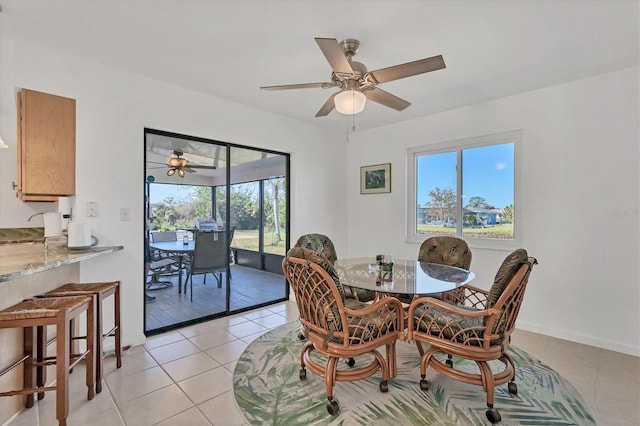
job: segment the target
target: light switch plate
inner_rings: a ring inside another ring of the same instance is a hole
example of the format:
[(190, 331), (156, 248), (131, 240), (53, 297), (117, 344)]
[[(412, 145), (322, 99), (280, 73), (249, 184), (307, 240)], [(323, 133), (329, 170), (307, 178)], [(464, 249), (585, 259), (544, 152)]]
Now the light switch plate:
[(97, 202), (87, 202), (86, 205), (86, 217), (98, 217), (99, 213), (99, 207)]
[(123, 221), (130, 221), (130, 209), (127, 207), (121, 207), (120, 210), (120, 220)]

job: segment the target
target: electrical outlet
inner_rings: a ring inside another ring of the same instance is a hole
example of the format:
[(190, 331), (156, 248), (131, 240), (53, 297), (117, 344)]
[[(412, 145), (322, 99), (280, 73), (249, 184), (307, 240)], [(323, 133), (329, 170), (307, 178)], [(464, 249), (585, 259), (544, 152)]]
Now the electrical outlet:
[(86, 217), (98, 217), (99, 215), (99, 207), (97, 202), (87, 202), (86, 205)]
[(121, 208), (120, 209), (120, 220), (123, 221), (130, 221), (130, 209), (127, 207), (123, 207)]

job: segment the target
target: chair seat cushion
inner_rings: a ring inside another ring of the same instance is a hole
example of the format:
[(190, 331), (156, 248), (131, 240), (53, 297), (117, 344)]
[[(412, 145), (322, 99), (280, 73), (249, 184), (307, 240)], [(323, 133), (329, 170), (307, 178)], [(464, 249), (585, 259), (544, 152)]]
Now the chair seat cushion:
[(349, 316), (347, 317), (350, 340), (350, 344), (359, 344), (366, 343), (384, 336), (392, 332), (397, 331), (395, 325), (397, 321), (397, 313), (391, 309), (382, 308), (377, 311), (366, 315), (357, 317)]
[[(423, 306), (416, 308), (414, 316), (414, 331), (418, 331), (442, 338), (460, 343), (475, 345), (481, 345), (483, 338), (485, 329), (482, 318), (471, 318), (463, 316), (435, 306)], [(471, 311), (477, 311), (477, 309), (472, 308), (461, 305), (456, 305), (457, 307)]]

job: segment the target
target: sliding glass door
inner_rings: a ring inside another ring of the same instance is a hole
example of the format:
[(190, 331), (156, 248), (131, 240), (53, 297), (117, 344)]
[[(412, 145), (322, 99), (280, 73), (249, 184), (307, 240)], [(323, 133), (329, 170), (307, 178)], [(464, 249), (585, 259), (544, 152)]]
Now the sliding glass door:
[[(147, 335), (288, 299), (288, 287), (279, 267), (288, 246), (288, 155), (155, 130), (145, 129), (145, 216), (148, 220), (144, 232), (146, 253), (150, 259), (145, 276), (145, 331)], [(221, 265), (219, 252), (221, 246), (225, 251)]]

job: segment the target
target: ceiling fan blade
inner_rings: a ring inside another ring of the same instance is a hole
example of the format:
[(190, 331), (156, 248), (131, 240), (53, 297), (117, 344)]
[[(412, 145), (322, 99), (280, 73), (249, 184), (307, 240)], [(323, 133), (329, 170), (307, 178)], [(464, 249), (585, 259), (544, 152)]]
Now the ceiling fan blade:
[(190, 167), (182, 167), (182, 171), (183, 170), (186, 172), (190, 173), (194, 173), (197, 171)]
[(378, 83), (383, 83), (408, 77), (424, 73), (446, 68), (442, 55), (432, 57), (423, 59), (403, 64), (389, 67), (373, 71), (370, 73)]
[(260, 87), (260, 89), (267, 90), (280, 90), (293, 89), (316, 88), (328, 88), (333, 86), (333, 84), (329, 82), (323, 82), (321, 83), (312, 83), (294, 84), (286, 85), (266, 86)]
[(316, 117), (321, 117), (326, 116), (333, 110), (335, 106), (334, 101), (335, 96), (341, 92), (336, 92), (330, 96), (315, 116)]
[(337, 40), (332, 38), (315, 38), (316, 42), (322, 51), (335, 73), (345, 73), (352, 74), (354, 73), (352, 67), (339, 44)]
[(411, 105), (411, 103), (376, 87), (371, 90), (368, 90), (364, 92), (368, 100), (373, 101), (398, 111), (401, 111)]
[(190, 165), (187, 167), (194, 169), (217, 169), (217, 167), (215, 166), (196, 165), (195, 165)]

